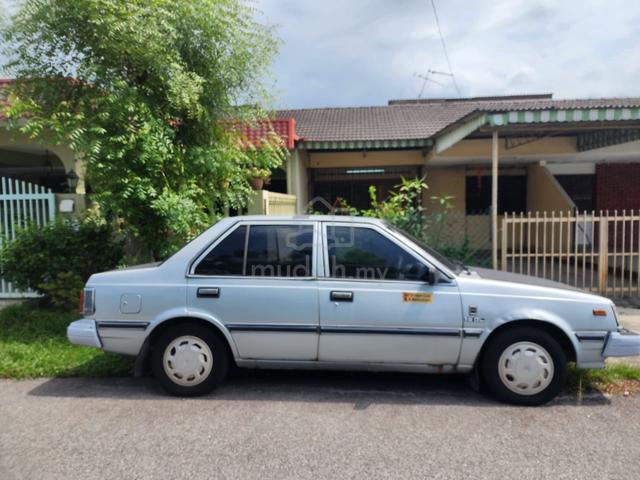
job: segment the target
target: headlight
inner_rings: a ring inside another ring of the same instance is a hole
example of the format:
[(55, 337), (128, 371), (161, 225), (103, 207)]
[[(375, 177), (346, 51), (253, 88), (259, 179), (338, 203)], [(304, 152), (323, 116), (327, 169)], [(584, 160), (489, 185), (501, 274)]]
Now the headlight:
[(81, 295), (81, 303), (83, 316), (87, 317), (93, 315), (95, 312), (95, 288), (84, 288), (84, 289)]

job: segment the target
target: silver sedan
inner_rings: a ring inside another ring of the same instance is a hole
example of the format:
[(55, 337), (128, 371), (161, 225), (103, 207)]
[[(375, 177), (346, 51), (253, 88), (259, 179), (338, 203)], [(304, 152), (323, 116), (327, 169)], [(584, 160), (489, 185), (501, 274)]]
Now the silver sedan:
[(220, 385), (231, 365), (254, 368), (355, 369), (474, 374), (495, 397), (514, 404), (537, 405), (549, 401), (560, 391), (566, 379), (568, 362), (575, 362), (579, 368), (603, 368), (605, 356), (640, 355), (640, 336), (620, 330), (612, 301), (546, 280), (455, 264), (407, 234), (383, 222), (369, 218), (317, 216), (281, 217), (248, 216), (223, 219), (161, 264), (146, 265), (92, 275), (84, 290), (84, 318), (68, 325), (69, 341), (137, 357), (136, 374), (142, 374), (149, 367), (167, 391), (177, 395), (201, 395)]

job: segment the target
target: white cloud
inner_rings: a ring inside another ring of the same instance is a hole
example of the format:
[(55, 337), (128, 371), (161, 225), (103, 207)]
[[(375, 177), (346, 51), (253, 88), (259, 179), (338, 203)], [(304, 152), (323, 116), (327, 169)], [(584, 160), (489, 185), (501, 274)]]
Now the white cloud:
[[(557, 98), (595, 97), (640, 95), (640, 1), (625, 0), (436, 0), (440, 21), (457, 81), (464, 96), (550, 92)], [(279, 25), (277, 32), (283, 43), (273, 69), (276, 80), (277, 104), (281, 107), (298, 107), (385, 104), (388, 99), (416, 97), (423, 83), (414, 72), (423, 73), (429, 68), (443, 71), (447, 70), (429, 0), (255, 0), (268, 20)], [(428, 83), (425, 92), (425, 97), (450, 97), (458, 95), (448, 77), (434, 77), (445, 86)], [(17, 0), (0, 0), (1, 13)]]
[[(457, 81), (464, 96), (545, 92), (552, 92), (556, 98), (640, 95), (640, 45), (637, 40), (640, 29), (640, 2), (617, 0), (490, 0), (436, 0), (440, 21)], [(280, 25), (278, 32), (284, 43), (274, 69), (281, 95), (279, 105), (289, 107), (384, 104), (390, 98), (417, 97), (422, 81), (413, 74), (429, 69), (447, 71), (429, 0), (364, 1), (325, 0), (321, 2), (307, 1), (262, 0), (258, 3), (269, 19)], [(445, 77), (433, 77), (446, 86), (428, 83), (424, 96), (439, 97), (457, 96), (452, 83)]]

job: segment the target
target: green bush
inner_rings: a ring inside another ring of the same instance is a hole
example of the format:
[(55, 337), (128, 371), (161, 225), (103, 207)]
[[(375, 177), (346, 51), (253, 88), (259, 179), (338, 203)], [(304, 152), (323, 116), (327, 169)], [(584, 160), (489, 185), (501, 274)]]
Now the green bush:
[(123, 242), (117, 239), (111, 226), (94, 218), (86, 218), (82, 220), (72, 219), (57, 220), (43, 227), (31, 225), (18, 232), (15, 241), (5, 242), (0, 253), (0, 260), (2, 264), (2, 276), (21, 290), (31, 289), (41, 294), (54, 306), (67, 309), (77, 306), (79, 291), (91, 274), (111, 269), (117, 266), (123, 255)]

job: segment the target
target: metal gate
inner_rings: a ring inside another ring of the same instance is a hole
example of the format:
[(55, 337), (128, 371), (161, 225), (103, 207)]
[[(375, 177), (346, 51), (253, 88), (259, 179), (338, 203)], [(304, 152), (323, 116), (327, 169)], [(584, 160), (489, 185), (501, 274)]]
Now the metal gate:
[(640, 213), (632, 211), (579, 212), (522, 214), (506, 214), (502, 220), (501, 269), (551, 279), (604, 295), (640, 297), (639, 271), (640, 267)]
[[(5, 177), (0, 177), (0, 247), (4, 242), (14, 240), (19, 229), (31, 224), (41, 227), (55, 218), (55, 196), (50, 189), (34, 184)], [(16, 290), (10, 282), (0, 279), (0, 298), (13, 298), (36, 297), (36, 293), (31, 291), (23, 292)]]

